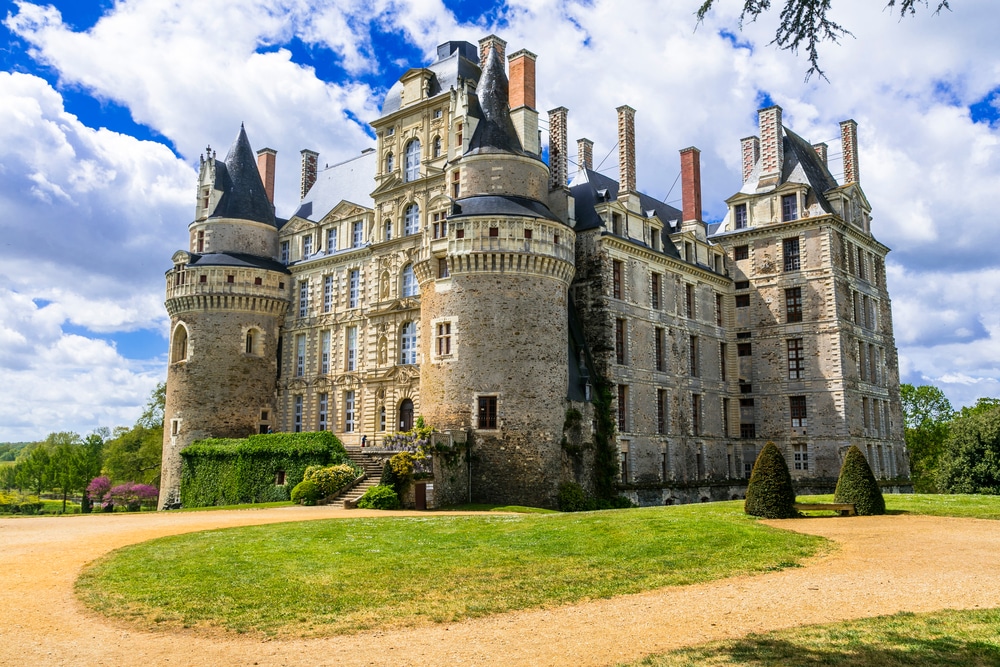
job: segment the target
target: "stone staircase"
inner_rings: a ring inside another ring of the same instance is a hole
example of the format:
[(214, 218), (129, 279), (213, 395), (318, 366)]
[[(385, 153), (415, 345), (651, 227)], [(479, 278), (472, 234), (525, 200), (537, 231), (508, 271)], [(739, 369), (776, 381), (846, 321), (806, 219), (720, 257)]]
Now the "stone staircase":
[(370, 488), (380, 483), (383, 464), (370, 458), (358, 447), (346, 447), (347, 454), (351, 461), (364, 469), (365, 475), (356, 485), (344, 491), (329, 503), (335, 505), (340, 504), (346, 509), (356, 509), (358, 499)]

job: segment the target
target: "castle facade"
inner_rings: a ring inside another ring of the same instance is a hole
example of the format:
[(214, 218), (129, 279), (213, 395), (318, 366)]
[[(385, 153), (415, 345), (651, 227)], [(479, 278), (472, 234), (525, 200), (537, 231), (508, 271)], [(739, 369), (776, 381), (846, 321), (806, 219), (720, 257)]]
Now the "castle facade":
[(275, 151), (265, 148), (254, 154), (243, 128), (224, 161), (209, 150), (202, 160), (189, 249), (176, 252), (166, 278), (166, 307), (172, 318), (160, 506), (176, 501), (182, 448), (203, 437), (242, 437), (256, 432), (332, 430), (351, 448), (410, 428), (419, 414), (451, 441), (469, 444), (469, 495), (476, 501), (553, 506), (560, 482), (594, 483), (591, 439), (599, 390), (610, 392), (619, 462), (619, 490), (643, 505), (740, 497), (756, 455), (768, 440), (780, 445), (800, 489), (831, 490), (848, 446), (860, 446), (878, 477), (904, 485), (908, 476), (896, 357), (884, 262), (888, 249), (872, 236), (870, 206), (860, 186), (856, 123), (841, 123), (845, 181), (838, 185), (826, 165), (827, 146), (810, 144), (782, 125), (780, 106), (759, 111), (760, 134), (742, 140), (743, 180), (721, 224), (702, 221), (699, 150), (680, 150), (683, 205), (681, 211), (636, 189), (634, 109), (619, 106), (619, 181), (593, 170), (593, 142), (578, 140), (578, 170), (569, 177), (566, 108), (548, 111), (548, 162), (543, 161), (535, 94), (535, 54), (525, 50), (506, 56), (506, 43), (492, 34), (479, 43), (446, 42), (431, 65), (408, 70), (389, 91), (373, 127), (377, 146), (344, 163), (319, 169), (317, 152), (302, 150), (301, 203), (287, 220), (274, 216)]

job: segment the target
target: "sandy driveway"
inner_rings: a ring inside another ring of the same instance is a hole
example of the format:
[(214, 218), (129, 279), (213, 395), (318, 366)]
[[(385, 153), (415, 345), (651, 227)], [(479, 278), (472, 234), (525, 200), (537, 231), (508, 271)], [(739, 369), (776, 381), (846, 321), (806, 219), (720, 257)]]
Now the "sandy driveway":
[(831, 538), (841, 546), (835, 553), (810, 560), (806, 567), (573, 605), (545, 611), (529, 611), (428, 628), (323, 639), (272, 641), (233, 636), (211, 638), (192, 634), (134, 632), (84, 614), (73, 596), (72, 585), (83, 565), (111, 549), (159, 536), (212, 528), (310, 519), (365, 516), (365, 512), (320, 508), (284, 508), (271, 510), (9, 519), (0, 519), (0, 665), (138, 665), (149, 667), (164, 665), (435, 665), (606, 665), (685, 645), (763, 630), (898, 612), (1000, 606), (1000, 526), (998, 522), (913, 516), (806, 519), (773, 523), (783, 527)]

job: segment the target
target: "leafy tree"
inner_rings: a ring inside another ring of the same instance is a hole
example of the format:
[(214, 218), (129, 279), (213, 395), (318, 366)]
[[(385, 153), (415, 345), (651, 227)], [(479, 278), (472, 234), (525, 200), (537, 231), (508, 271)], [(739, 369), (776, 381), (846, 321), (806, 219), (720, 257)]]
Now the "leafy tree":
[(137, 425), (150, 429), (162, 429), (165, 409), (165, 382), (160, 382), (154, 389), (144, 410), (137, 422)]
[(949, 431), (954, 412), (950, 403), (941, 390), (936, 387), (928, 385), (916, 386), (904, 383), (900, 387), (903, 411), (905, 439), (910, 456), (911, 468), (911, 478), (915, 492), (923, 493), (935, 493), (939, 491), (936, 481), (939, 460), (944, 450), (944, 443)]
[(951, 429), (944, 445), (945, 451), (940, 460), (937, 482), (941, 489), (950, 493), (967, 493), (1000, 494), (1000, 403), (993, 399), (982, 399), (972, 408), (963, 409), (962, 414), (952, 421)]
[(34, 491), (36, 495), (51, 487), (50, 452), (43, 442), (34, 443), (23, 449), (15, 463), (15, 483), (19, 489), (27, 488)]
[(118, 427), (112, 432), (110, 440), (105, 441), (102, 470), (113, 480), (121, 482), (129, 481), (138, 482), (159, 486), (163, 435), (163, 418), (165, 395), (165, 383), (159, 383), (152, 393), (142, 415), (132, 427)]
[(836, 487), (834, 502), (839, 503), (854, 503), (857, 515), (881, 515), (885, 513), (885, 503), (884, 498), (872, 471), (864, 455), (858, 447), (852, 445), (845, 456)]
[(748, 485), (744, 508), (746, 514), (774, 519), (798, 517), (798, 512), (794, 509), (795, 495), (790, 474), (783, 455), (773, 442), (768, 442), (759, 455), (753, 467)]
[[(824, 41), (839, 43), (840, 38), (846, 36), (854, 37), (851, 32), (828, 17), (833, 0), (785, 0), (779, 16), (779, 24), (772, 42), (779, 48), (797, 54), (800, 47), (805, 49), (810, 65), (805, 76), (807, 80), (814, 74), (826, 78), (819, 66), (818, 45)], [(886, 8), (898, 9), (900, 18), (915, 15), (918, 6), (936, 5), (935, 15), (943, 9), (950, 9), (949, 0), (887, 0)], [(770, 9), (771, 0), (745, 0), (740, 19), (740, 29), (745, 21), (755, 22), (761, 14)], [(715, 4), (717, 0), (704, 0), (696, 13), (697, 18), (700, 23)]]

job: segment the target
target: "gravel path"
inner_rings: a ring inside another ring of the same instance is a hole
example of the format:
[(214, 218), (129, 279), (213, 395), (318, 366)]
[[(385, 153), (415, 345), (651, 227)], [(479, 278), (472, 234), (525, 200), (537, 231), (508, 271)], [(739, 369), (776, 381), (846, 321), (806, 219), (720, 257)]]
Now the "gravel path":
[(242, 511), (0, 519), (0, 665), (213, 665), (297, 665), (346, 667), (353, 665), (609, 665), (682, 646), (759, 631), (899, 612), (1000, 606), (1000, 524), (990, 521), (914, 516), (804, 519), (770, 522), (783, 528), (828, 537), (840, 545), (836, 552), (809, 560), (805, 567), (589, 602), (546, 610), (517, 612), (455, 624), (323, 639), (272, 641), (235, 636), (137, 632), (94, 617), (83, 610), (73, 595), (73, 583), (84, 564), (113, 549), (165, 535), (215, 528), (300, 520), (366, 516), (370, 513), (317, 507)]

